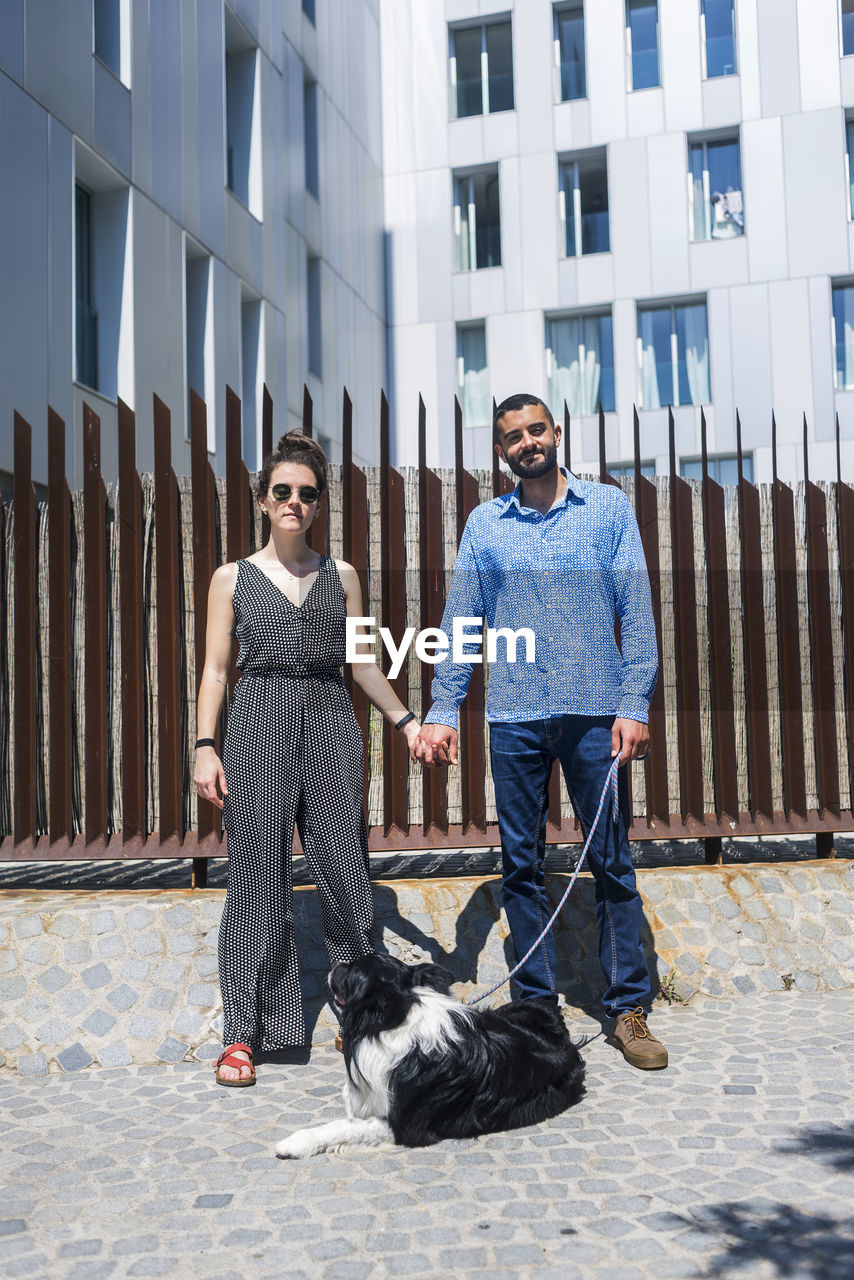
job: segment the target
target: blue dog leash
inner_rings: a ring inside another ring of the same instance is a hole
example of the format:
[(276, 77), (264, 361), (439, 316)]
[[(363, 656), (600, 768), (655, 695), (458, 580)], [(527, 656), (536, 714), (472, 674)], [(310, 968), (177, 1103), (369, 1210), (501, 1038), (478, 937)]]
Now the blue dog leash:
[(612, 762), (608, 772), (595, 816), (582, 851), (569, 883), (559, 903), (540, 935), (522, 958), (506, 976), (481, 995), (466, 1001), (467, 1006), (477, 1004), (491, 995), (508, 982), (527, 961), (552, 928), (572, 889), (583, 864), (593, 838), (609, 792), (611, 792), (611, 803), (614, 822), (618, 822), (619, 812), (618, 785), (618, 772), (620, 761), (620, 752)]

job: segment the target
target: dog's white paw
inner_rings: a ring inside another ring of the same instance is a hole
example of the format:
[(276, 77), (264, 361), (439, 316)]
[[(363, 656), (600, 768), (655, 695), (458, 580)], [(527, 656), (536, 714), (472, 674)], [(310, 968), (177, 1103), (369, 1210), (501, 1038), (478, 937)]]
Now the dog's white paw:
[(306, 1129), (296, 1132), (278, 1143), (275, 1149), (277, 1157), (281, 1159), (301, 1159), (315, 1154), (322, 1148), (322, 1144), (318, 1144), (314, 1130)]

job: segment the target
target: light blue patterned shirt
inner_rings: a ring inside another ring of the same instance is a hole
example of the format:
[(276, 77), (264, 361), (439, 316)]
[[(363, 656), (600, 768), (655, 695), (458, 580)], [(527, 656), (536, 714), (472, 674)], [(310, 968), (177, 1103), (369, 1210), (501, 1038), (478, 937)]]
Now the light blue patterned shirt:
[[(441, 626), (450, 639), (455, 617), (485, 618), (488, 627), (534, 630), (535, 662), (527, 663), (524, 641), (518, 642), (515, 662), (507, 662), (508, 647), (503, 638), (496, 639), (496, 660), (488, 666), (487, 719), (491, 722), (520, 722), (571, 714), (626, 717), (646, 723), (659, 665), (648, 574), (637, 524), (630, 502), (618, 487), (584, 481), (561, 469), (567, 481), (566, 494), (544, 515), (520, 504), (520, 488), (475, 508), (465, 525)], [(432, 688), (433, 704), (424, 721), (457, 727), (459, 706), (466, 694), (472, 667), (449, 656), (436, 665)], [(621, 655), (614, 633), (615, 606), (621, 625)], [(465, 653), (479, 652), (477, 643), (467, 645)]]

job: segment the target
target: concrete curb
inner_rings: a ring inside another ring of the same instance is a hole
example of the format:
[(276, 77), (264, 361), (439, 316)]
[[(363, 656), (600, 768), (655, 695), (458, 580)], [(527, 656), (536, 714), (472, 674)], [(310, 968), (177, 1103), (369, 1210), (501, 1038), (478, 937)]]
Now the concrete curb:
[[(220, 1049), (221, 1005), (217, 975), (218, 927), (224, 900), (224, 890), (52, 891), (0, 890), (0, 1066), (26, 1076), (104, 1066), (214, 1060)], [(765, 866), (641, 870), (637, 874), (647, 917), (644, 939), (655, 987), (673, 1001), (700, 997), (730, 999), (760, 991), (835, 989), (854, 984), (854, 863), (838, 861)], [(447, 966), (456, 977), (461, 997), (489, 986), (505, 974), (511, 958), (497, 878), (375, 882), (378, 931), (389, 951), (406, 961), (433, 959)], [(556, 931), (560, 988), (570, 1009), (595, 1006), (604, 987), (597, 954), (593, 881), (581, 875)], [(316, 1044), (330, 1040), (335, 1024), (325, 1001), (327, 962), (315, 890), (295, 891), (295, 915), (307, 1022)], [(555, 906), (565, 888), (565, 875), (550, 876), (549, 897)]]

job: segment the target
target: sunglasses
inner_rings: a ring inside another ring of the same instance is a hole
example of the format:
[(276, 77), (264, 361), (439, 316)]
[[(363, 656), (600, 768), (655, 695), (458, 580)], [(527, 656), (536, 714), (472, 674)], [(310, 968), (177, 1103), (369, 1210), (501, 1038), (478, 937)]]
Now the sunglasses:
[[(309, 505), (317, 501), (320, 495), (320, 491), (317, 487), (309, 485), (298, 486), (297, 493), (299, 501), (304, 504)], [(271, 491), (272, 497), (279, 502), (289, 501), (295, 488), (289, 483), (279, 483), (272, 486)]]

